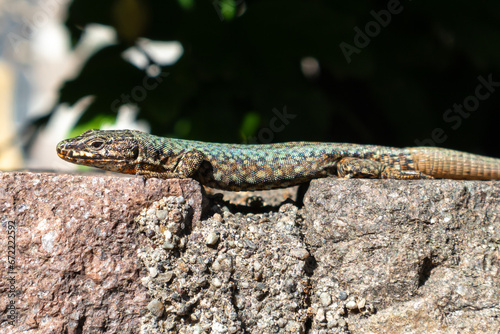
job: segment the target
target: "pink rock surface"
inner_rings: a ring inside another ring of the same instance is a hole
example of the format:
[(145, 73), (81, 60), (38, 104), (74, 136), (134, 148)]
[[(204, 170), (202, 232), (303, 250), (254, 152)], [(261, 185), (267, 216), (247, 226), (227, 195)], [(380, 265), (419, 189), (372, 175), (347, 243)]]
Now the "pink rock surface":
[[(2, 254), (1, 258), (2, 278), (0, 285), (0, 309), (2, 313), (0, 328), (0, 333), (83, 333), (99, 332), (114, 333), (137, 333), (141, 315), (145, 312), (148, 301), (145, 288), (140, 284), (142, 266), (136, 254), (144, 236), (138, 233), (133, 219), (143, 208), (165, 196), (183, 196), (194, 210), (193, 221), (199, 220), (201, 209), (201, 194), (199, 184), (191, 180), (166, 180), (150, 179), (145, 182), (142, 178), (113, 176), (86, 176), (66, 174), (16, 172), (12, 173), (0, 173), (0, 219), (3, 235), (0, 239)], [(14, 325), (10, 324), (9, 314), (16, 315)]]

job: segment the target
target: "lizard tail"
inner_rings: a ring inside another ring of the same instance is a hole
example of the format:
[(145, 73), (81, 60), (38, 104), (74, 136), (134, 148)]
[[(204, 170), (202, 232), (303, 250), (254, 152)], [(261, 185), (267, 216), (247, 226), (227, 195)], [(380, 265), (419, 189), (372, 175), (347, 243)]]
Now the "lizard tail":
[(408, 149), (415, 165), (416, 169), (428, 175), (438, 178), (461, 179), (474, 179), (487, 180), (500, 179), (500, 159), (493, 158), (462, 152), (453, 150), (431, 147), (413, 147)]

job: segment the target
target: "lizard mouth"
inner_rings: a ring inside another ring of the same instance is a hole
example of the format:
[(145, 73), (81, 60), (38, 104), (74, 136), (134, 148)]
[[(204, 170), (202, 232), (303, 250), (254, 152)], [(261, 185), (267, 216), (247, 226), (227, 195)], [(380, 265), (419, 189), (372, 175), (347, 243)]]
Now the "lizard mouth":
[(75, 163), (82, 162), (86, 161), (89, 165), (98, 166), (104, 163), (121, 163), (125, 162), (125, 159), (117, 159), (108, 157), (104, 157), (100, 155), (92, 154), (83, 151), (79, 152), (57, 148), (57, 153), (60, 158), (67, 161)]

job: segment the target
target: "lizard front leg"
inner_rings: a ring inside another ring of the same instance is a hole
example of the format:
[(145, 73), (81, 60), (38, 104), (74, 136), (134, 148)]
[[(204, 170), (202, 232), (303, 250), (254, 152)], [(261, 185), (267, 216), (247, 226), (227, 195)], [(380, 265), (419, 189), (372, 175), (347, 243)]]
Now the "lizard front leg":
[(432, 179), (432, 177), (419, 171), (401, 171), (391, 167), (381, 162), (368, 159), (364, 159), (349, 157), (340, 159), (337, 163), (337, 173), (339, 177), (348, 178), (370, 178), (393, 179)]
[(189, 178), (193, 176), (199, 169), (201, 165), (205, 158), (205, 155), (201, 152), (197, 150), (192, 150), (185, 153), (181, 158), (179, 162), (173, 171), (179, 178)]

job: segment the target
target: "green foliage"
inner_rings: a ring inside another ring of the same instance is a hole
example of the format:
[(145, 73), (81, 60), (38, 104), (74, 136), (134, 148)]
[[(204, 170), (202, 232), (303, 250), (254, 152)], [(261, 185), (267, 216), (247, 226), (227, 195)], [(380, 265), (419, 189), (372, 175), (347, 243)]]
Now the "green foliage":
[(249, 137), (253, 137), (256, 136), (259, 126), (261, 122), (261, 118), (259, 113), (254, 111), (251, 111), (246, 114), (243, 119), (241, 127), (241, 137), (245, 140), (243, 141), (247, 142)]

